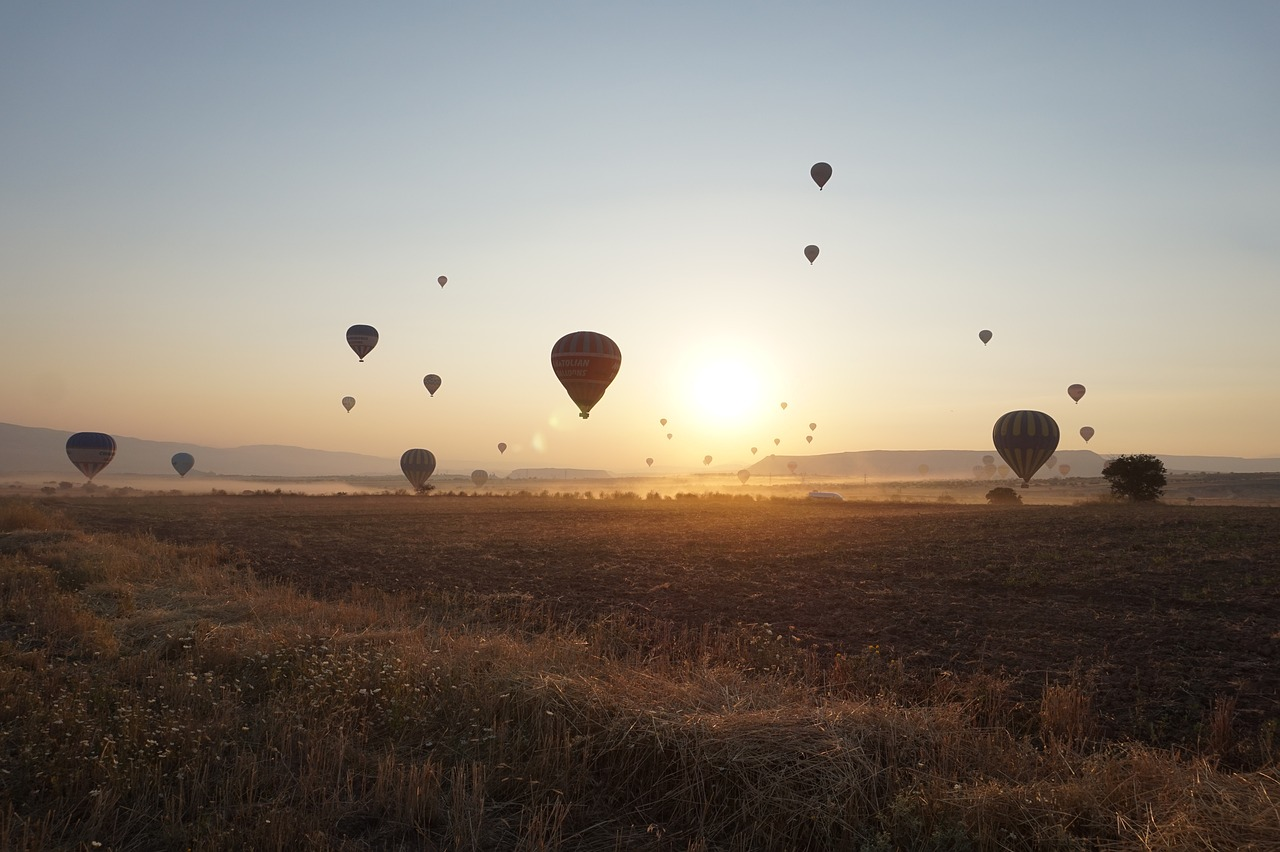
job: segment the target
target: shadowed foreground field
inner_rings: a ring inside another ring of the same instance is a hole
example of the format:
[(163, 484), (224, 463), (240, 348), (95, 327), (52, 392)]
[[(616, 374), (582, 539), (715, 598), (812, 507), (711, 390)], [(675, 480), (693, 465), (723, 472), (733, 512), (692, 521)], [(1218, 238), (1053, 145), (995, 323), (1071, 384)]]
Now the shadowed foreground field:
[[(11, 700), (4, 708), (8, 809), (0, 818), (0, 846), (30, 849), (108, 839), (116, 848), (229, 848), (305, 842), (313, 848), (739, 849), (1272, 848), (1280, 838), (1277, 760), (1280, 535), (1273, 510), (1187, 506), (965, 507), (685, 497), (675, 500), (529, 498), (256, 496), (65, 500), (15, 508), (3, 529), (73, 526), (85, 532), (14, 532), (0, 538), (4, 569), (0, 659)], [(182, 718), (170, 726), (154, 702)]]

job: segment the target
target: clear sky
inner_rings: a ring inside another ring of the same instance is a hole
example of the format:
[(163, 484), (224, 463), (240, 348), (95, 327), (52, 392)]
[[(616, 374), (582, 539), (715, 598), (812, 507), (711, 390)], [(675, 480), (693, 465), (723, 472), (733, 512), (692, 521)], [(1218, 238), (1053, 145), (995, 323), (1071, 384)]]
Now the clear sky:
[[(1009, 409), (1039, 408), (1059, 420), (1065, 449), (1085, 448), (1076, 430), (1092, 424), (1097, 452), (1280, 456), (1280, 3), (1088, 2), (1071, 3), (169, 3), (2, 3), (0, 14), (0, 328), (9, 356), (0, 376), (0, 421), (215, 446), (278, 443), (397, 457), (406, 447), (428, 447), (441, 459), (493, 459), (492, 467), (551, 466), (687, 469), (752, 460), (748, 447), (791, 453), (878, 449), (989, 449), (992, 422)], [(550, 370), (551, 344), (576, 329), (606, 333), (623, 351), (622, 371), (584, 422)], [(343, 340), (352, 323), (375, 325), (382, 341), (362, 364)], [(814, 161), (830, 162), (835, 175), (821, 193), (807, 174)], [(421, 386), (431, 371), (444, 379), (434, 399)], [(1076, 381), (1089, 389), (1077, 406), (1065, 392)], [(801, 252), (811, 242), (822, 250), (812, 267)]]

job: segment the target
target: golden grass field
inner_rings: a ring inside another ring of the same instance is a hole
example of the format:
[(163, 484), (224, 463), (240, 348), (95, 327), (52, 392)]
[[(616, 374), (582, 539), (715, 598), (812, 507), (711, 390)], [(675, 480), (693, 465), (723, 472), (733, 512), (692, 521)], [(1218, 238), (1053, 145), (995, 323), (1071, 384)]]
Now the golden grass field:
[(180, 848), (717, 850), (792, 849), (1280, 849), (1280, 621), (1280, 525), (1268, 507), (1186, 505), (989, 506), (892, 502), (837, 503), (688, 494), (665, 500), (632, 496), (298, 496), (262, 493), (252, 496), (57, 498), (0, 502), (1, 849)]

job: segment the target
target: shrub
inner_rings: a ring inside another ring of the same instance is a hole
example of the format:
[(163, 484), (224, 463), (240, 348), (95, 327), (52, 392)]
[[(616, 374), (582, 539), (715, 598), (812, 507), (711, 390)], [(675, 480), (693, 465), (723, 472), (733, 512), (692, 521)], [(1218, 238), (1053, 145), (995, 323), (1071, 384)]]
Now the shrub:
[(1165, 466), (1161, 460), (1151, 454), (1122, 455), (1109, 461), (1102, 470), (1102, 475), (1109, 481), (1112, 494), (1117, 497), (1139, 502), (1155, 501), (1160, 497), (1167, 482)]
[(996, 505), (1020, 505), (1022, 502), (1020, 495), (1013, 489), (1008, 487), (995, 487), (985, 495), (989, 504)]

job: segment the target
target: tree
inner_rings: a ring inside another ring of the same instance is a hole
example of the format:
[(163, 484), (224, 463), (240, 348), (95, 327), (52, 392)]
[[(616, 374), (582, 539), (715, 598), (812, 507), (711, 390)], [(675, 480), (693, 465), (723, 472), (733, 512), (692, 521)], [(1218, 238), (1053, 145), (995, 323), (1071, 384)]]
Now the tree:
[(989, 504), (996, 505), (1020, 505), (1022, 502), (1021, 497), (1014, 489), (1007, 487), (995, 487), (986, 494), (986, 498)]
[(1155, 501), (1160, 497), (1167, 482), (1165, 466), (1161, 460), (1151, 454), (1122, 455), (1109, 461), (1102, 470), (1102, 475), (1109, 481), (1112, 495), (1138, 502)]

